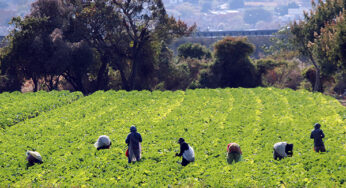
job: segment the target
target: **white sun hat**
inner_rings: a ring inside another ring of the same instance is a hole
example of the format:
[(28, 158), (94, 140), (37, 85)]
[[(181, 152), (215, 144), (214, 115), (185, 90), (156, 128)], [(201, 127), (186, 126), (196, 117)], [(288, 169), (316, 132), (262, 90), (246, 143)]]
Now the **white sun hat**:
[(94, 145), (97, 149), (98, 148), (105, 146), (109, 146), (111, 142), (109, 137), (105, 135), (103, 135), (99, 137), (97, 141)]
[(27, 151), (26, 154), (28, 157), (30, 155), (41, 162), (42, 162), (42, 158), (40, 154), (38, 152), (32, 151)]

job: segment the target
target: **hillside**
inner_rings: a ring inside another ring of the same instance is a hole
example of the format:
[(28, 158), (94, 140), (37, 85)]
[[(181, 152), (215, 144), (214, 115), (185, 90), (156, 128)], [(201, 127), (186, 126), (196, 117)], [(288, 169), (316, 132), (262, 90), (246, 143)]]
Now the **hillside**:
[[(318, 93), (268, 88), (240, 89), (206, 89), (171, 92), (149, 91), (116, 92), (112, 91), (105, 92), (101, 91), (74, 101), (65, 99), (57, 108), (46, 108), (36, 116), (0, 130), (0, 165), (3, 170), (0, 171), (0, 187), (47, 186), (106, 186), (104, 185), (161, 187), (168, 186), (248, 187), (261, 186), (272, 187), (287, 186), (292, 187), (315, 186), (342, 187), (346, 179), (345, 172), (345, 139), (346, 109), (336, 100)], [(128, 165), (124, 154), (126, 149), (125, 139), (131, 125), (136, 125), (143, 138), (143, 162)], [(177, 141), (181, 136), (195, 149), (196, 161), (185, 168), (176, 163), (180, 158), (173, 156), (180, 150)], [(309, 137), (315, 122), (320, 122), (326, 137), (324, 141), (328, 152), (321, 154), (313, 153), (313, 142)], [(294, 156), (280, 161), (273, 161), (272, 156), (273, 144), (280, 141), (286, 141), (294, 144)], [(226, 145), (231, 142), (239, 143), (243, 152), (244, 161), (231, 165), (226, 163)], [(35, 150), (41, 153), (44, 163), (27, 168), (24, 153), (28, 150)], [(93, 145), (98, 137), (103, 134), (108, 135), (112, 141), (111, 149), (97, 151)], [(3, 119), (12, 114), (8, 112), (0, 114)], [(30, 105), (22, 105), (17, 107), (27, 110)], [(79, 93), (65, 96), (74, 99)], [(39, 95), (32, 96), (39, 104)], [(19, 100), (14, 99), (10, 102), (20, 104)], [(5, 104), (0, 108), (8, 108)]]

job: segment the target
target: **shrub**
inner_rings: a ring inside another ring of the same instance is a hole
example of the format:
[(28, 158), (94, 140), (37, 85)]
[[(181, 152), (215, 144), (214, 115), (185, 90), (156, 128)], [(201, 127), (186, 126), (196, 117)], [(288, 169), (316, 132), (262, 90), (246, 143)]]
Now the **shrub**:
[(249, 43), (246, 38), (238, 37), (240, 38), (227, 37), (215, 43), (214, 48), (214, 53), (216, 60), (214, 64), (211, 69), (211, 73), (208, 78), (208, 80), (204, 80), (204, 84), (211, 84), (206, 86), (211, 88), (222, 87), (255, 87), (259, 84), (256, 78), (256, 73), (255, 66), (251, 62), (249, 56), (252, 52), (253, 53), (255, 48), (253, 44)]
[(180, 45), (178, 48), (178, 54), (180, 57), (189, 58), (195, 58), (200, 59), (207, 58), (207, 59), (211, 58), (211, 53), (209, 49), (202, 45), (197, 43), (187, 43)]

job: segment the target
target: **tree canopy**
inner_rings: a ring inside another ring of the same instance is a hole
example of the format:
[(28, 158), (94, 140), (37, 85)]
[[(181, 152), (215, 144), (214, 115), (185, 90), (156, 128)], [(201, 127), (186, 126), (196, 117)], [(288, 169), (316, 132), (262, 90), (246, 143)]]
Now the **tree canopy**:
[(259, 84), (256, 78), (256, 73), (255, 66), (250, 62), (249, 55), (254, 52), (255, 48), (252, 44), (247, 41), (247, 38), (240, 38), (226, 37), (219, 41), (214, 44), (214, 55), (216, 59), (215, 63), (211, 69), (211, 76), (202, 82), (209, 87), (254, 87)]
[(138, 1), (124, 0), (37, 0), (32, 5), (31, 13), (23, 18), (18, 17), (12, 20), (14, 28), (8, 38), (10, 45), (3, 50), (1, 60), (2, 71), (10, 75), (16, 75), (19, 85), (26, 79), (33, 79), (37, 91), (39, 79), (44, 79), (50, 90), (55, 88), (61, 77), (65, 78), (75, 89), (85, 92), (92, 92), (85, 89), (86, 81), (94, 85), (93, 90), (102, 89), (108, 89), (109, 75), (110, 68), (119, 73), (122, 81), (122, 88), (127, 90), (140, 89), (151, 89), (141, 85), (143, 79), (151, 79), (157, 62), (161, 46), (161, 41), (167, 43), (174, 38), (188, 35), (194, 30), (195, 26), (189, 27), (184, 22), (168, 16), (161, 0), (144, 0)]
[[(316, 77), (314, 87), (314, 91), (322, 91), (321, 80), (321, 73), (330, 75), (342, 69), (340, 65), (344, 65), (345, 61), (342, 57), (342, 53), (344, 37), (343, 29), (345, 24), (343, 20), (346, 3), (345, 0), (328, 0), (324, 1), (320, 0), (317, 4), (313, 2), (312, 5), (312, 11), (304, 13), (304, 21), (296, 21), (291, 24), (291, 31), (293, 35), (293, 42), (299, 50), (301, 54), (309, 58), (316, 70)], [(338, 37), (342, 39), (337, 40)]]

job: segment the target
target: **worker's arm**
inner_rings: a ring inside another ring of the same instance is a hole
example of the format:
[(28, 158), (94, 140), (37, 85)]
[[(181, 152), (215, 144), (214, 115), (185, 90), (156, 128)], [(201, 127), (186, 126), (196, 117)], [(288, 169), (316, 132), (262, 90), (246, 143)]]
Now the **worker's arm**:
[(325, 136), (322, 130), (321, 131), (321, 138), (324, 138)]
[(180, 153), (176, 155), (178, 156), (182, 156), (185, 150), (188, 150), (189, 148), (187, 143), (184, 143), (180, 145)]
[(129, 144), (129, 140), (130, 134), (129, 134), (126, 139), (125, 142), (127, 144)]

